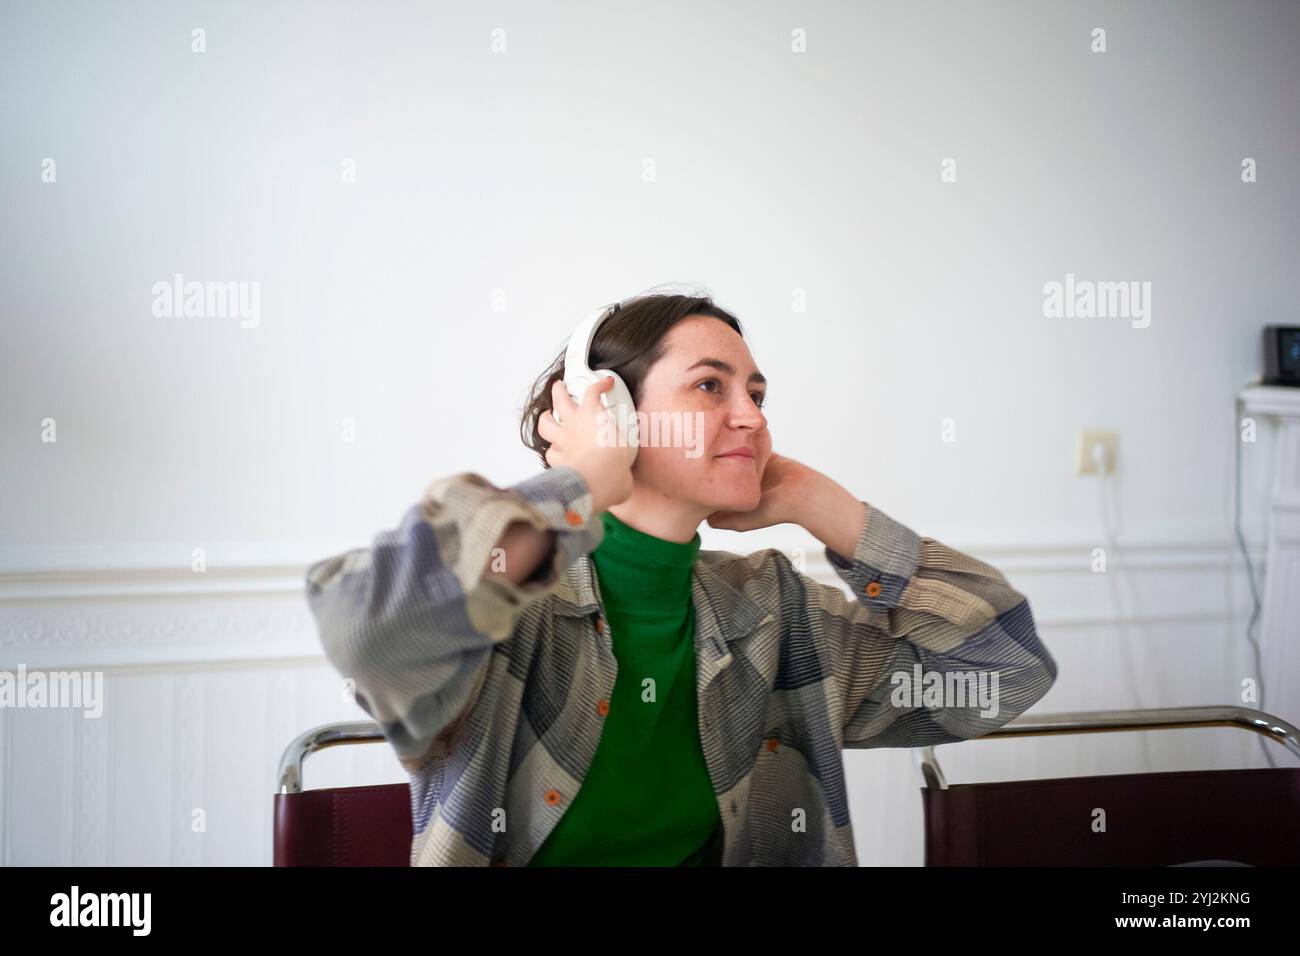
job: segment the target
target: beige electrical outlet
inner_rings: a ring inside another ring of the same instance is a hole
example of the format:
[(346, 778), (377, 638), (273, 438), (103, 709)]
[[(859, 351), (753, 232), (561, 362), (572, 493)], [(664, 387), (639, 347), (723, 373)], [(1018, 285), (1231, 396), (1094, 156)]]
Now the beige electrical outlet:
[(1078, 452), (1077, 475), (1097, 474), (1097, 465), (1093, 458), (1093, 447), (1100, 444), (1105, 452), (1104, 463), (1105, 473), (1110, 474), (1115, 471), (1117, 455), (1118, 432), (1105, 430), (1085, 429), (1080, 432)]

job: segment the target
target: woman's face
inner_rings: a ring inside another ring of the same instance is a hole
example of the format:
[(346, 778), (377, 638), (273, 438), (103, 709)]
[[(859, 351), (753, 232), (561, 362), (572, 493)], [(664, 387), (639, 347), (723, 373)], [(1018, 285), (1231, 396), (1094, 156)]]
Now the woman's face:
[[(698, 514), (698, 521), (717, 510), (747, 511), (757, 507), (761, 496), (761, 479), (771, 452), (771, 440), (761, 403), (765, 401), (766, 383), (756, 367), (745, 340), (724, 321), (708, 316), (691, 316), (677, 323), (665, 338), (665, 353), (644, 376), (638, 411), (642, 425), (641, 443), (634, 466), (635, 497), (665, 500)], [(750, 450), (752, 457), (724, 456), (737, 448)]]

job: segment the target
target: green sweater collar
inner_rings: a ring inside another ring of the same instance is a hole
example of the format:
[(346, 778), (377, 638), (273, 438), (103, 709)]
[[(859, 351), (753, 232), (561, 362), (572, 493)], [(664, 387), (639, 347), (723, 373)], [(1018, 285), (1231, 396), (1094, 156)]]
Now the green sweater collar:
[(701, 539), (698, 531), (688, 543), (672, 542), (635, 529), (608, 512), (602, 512), (601, 517), (605, 536), (591, 555), (599, 576), (601, 592), (606, 604), (618, 609), (643, 610), (677, 608), (690, 600), (691, 572), (701, 546)]

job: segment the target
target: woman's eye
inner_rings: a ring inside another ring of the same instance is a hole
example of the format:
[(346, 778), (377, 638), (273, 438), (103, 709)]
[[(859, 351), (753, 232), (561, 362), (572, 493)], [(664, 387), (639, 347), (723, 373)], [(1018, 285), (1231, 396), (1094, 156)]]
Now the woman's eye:
[[(765, 393), (756, 391), (749, 394), (754, 398), (756, 406), (760, 409), (764, 407), (766, 399)], [(721, 386), (720, 380), (716, 378), (709, 378), (700, 382), (697, 387), (709, 384)]]

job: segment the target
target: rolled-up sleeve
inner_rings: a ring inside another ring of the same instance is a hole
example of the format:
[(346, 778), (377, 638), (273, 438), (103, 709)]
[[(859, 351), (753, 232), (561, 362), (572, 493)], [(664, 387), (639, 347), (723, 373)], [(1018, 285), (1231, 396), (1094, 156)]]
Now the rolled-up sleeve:
[[(435, 480), (405, 514), (398, 527), (378, 533), (369, 548), (359, 548), (318, 561), (306, 570), (306, 594), (327, 658), (345, 678), (353, 679), (357, 703), (380, 724), (407, 769), (423, 764), (438, 736), (467, 713), (481, 687), (493, 646), (510, 638), (518, 618), (527, 608), (553, 592), (567, 567), (602, 541), (603, 525), (593, 511), (590, 490), (577, 469), (557, 466), (503, 490), (471, 471)], [(516, 520), (556, 534), (553, 546), (529, 580), (516, 584), (505, 575), (484, 573), (506, 528)]]
[(852, 592), (853, 601), (835, 586), (812, 581), (809, 602), (829, 652), (844, 747), (923, 747), (981, 736), (1019, 716), (1047, 693), (1057, 677), (1057, 664), (1039, 638), (1028, 600), (994, 567), (918, 533), (865, 502), (866, 516), (851, 557), (825, 548), (826, 559)]

